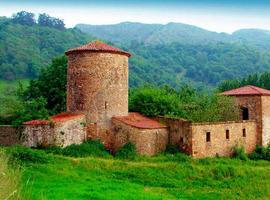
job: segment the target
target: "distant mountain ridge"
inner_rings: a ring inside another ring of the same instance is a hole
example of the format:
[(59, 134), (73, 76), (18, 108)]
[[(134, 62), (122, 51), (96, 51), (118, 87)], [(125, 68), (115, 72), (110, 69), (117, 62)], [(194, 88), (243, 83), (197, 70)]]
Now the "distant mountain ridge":
[(82, 32), (90, 34), (93, 36), (107, 40), (117, 43), (122, 44), (130, 43), (134, 41), (138, 42), (142, 42), (146, 44), (169, 44), (175, 42), (183, 44), (205, 44), (221, 42), (228, 43), (240, 43), (253, 45), (255, 47), (265, 50), (270, 50), (270, 31), (261, 29), (241, 29), (236, 31), (231, 34), (225, 33), (219, 33), (211, 31), (191, 25), (179, 23), (174, 23), (172, 22), (164, 25), (160, 24), (148, 24), (129, 22), (118, 23), (120, 24), (108, 25), (95, 25), (79, 24), (74, 27), (79, 28)]

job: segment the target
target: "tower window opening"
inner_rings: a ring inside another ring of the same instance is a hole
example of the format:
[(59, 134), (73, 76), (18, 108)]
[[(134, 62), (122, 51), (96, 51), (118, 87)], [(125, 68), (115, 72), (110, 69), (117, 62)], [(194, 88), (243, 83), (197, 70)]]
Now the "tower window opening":
[(245, 120), (249, 120), (249, 112), (248, 108), (244, 107), (242, 109), (241, 107), (242, 113), (242, 119)]
[(226, 130), (226, 138), (228, 141), (230, 137), (230, 133), (229, 130)]
[(206, 142), (210, 142), (211, 140), (211, 133), (210, 132), (206, 132)]
[(243, 137), (246, 137), (246, 129), (245, 128), (241, 131), (243, 131)]

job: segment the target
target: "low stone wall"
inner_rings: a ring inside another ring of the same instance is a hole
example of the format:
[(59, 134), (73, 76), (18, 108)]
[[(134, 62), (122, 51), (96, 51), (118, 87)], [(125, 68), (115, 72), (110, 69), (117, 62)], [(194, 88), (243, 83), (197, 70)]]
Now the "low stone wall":
[(86, 117), (79, 117), (74, 119), (46, 124), (47, 123), (39, 124), (33, 124), (29, 123), (28, 125), (24, 125), (24, 129), (22, 133), (23, 137), (23, 144), (26, 146), (33, 147), (42, 146), (44, 147), (52, 145), (63, 147), (73, 144), (79, 144), (83, 142), (87, 139), (86, 135), (85, 118)]
[(191, 132), (190, 125), (191, 127), (191, 122), (188, 121), (183, 119), (176, 119), (162, 116), (158, 116), (160, 117), (157, 117), (157, 120), (169, 127), (169, 144), (176, 145), (179, 149), (179, 150), (188, 154), (191, 154), (192, 152), (192, 145), (191, 147), (192, 141)]
[(166, 147), (168, 143), (168, 129), (166, 128), (154, 129), (147, 129), (137, 128), (126, 124), (117, 120), (113, 120), (112, 123), (113, 145), (113, 151), (116, 151), (120, 148), (125, 144), (129, 142), (131, 142), (136, 145), (137, 152), (142, 155), (149, 155), (149, 156), (157, 154), (157, 153), (165, 151)]
[(243, 146), (247, 153), (251, 153), (256, 148), (257, 124), (255, 121), (243, 121), (239, 122), (228, 122), (206, 123), (191, 123), (192, 139), (192, 156), (200, 158), (203, 157), (212, 157), (217, 155), (222, 156), (229, 156), (233, 153), (232, 148), (237, 145)]
[(19, 130), (15, 128), (10, 125), (1, 125), (0, 128), (0, 145), (5, 146), (9, 146), (17, 144), (20, 144), (21, 142), (20, 138), (20, 134)]

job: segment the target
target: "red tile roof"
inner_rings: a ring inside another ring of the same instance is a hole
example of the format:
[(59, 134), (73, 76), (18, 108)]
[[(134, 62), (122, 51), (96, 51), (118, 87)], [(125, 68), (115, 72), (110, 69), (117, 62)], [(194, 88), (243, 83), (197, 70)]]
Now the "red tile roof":
[(61, 114), (54, 115), (49, 118), (49, 120), (33, 120), (26, 122), (22, 123), (25, 125), (47, 125), (51, 122), (62, 122), (67, 121), (73, 119), (79, 118), (85, 115), (83, 114), (68, 113), (64, 112), (65, 113), (59, 113)]
[(126, 124), (137, 128), (148, 129), (156, 129), (167, 128), (167, 126), (162, 124), (157, 121), (150, 118), (144, 116), (138, 113), (129, 113), (128, 116), (116, 116), (112, 118), (122, 122)]
[(48, 125), (49, 124), (49, 120), (32, 120), (30, 121), (25, 122), (22, 124), (27, 125)]
[(71, 53), (83, 51), (101, 52), (112, 53), (114, 53), (128, 56), (129, 58), (131, 55), (131, 54), (127, 52), (117, 48), (111, 46), (100, 41), (95, 41), (82, 46), (76, 48), (70, 49), (64, 53), (67, 55), (69, 55)]
[(270, 96), (270, 90), (268, 90), (254, 86), (250, 85), (249, 85), (235, 89), (223, 92), (223, 93), (220, 94), (223, 95), (234, 96), (251, 95), (268, 96)]

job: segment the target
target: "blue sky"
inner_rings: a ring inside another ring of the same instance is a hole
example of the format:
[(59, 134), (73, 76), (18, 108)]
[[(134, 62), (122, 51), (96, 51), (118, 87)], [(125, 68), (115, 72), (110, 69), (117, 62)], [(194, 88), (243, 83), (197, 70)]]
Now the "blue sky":
[(177, 22), (191, 24), (210, 30), (220, 32), (226, 32), (230, 33), (238, 29), (245, 28), (253, 28), (270, 29), (270, 0), (199, 0), (190, 0), (186, 1), (180, 0), (137, 0), (133, 1), (127, 0), (119, 0), (117, 1), (109, 0), (44, 0), (0, 0), (0, 16), (10, 16), (14, 13), (23, 10), (30, 11), (36, 13), (47, 13), (51, 15), (65, 20), (67, 27), (72, 27), (78, 23), (95, 24), (112, 24), (127, 21), (149, 23), (158, 23), (165, 24), (169, 22)]

